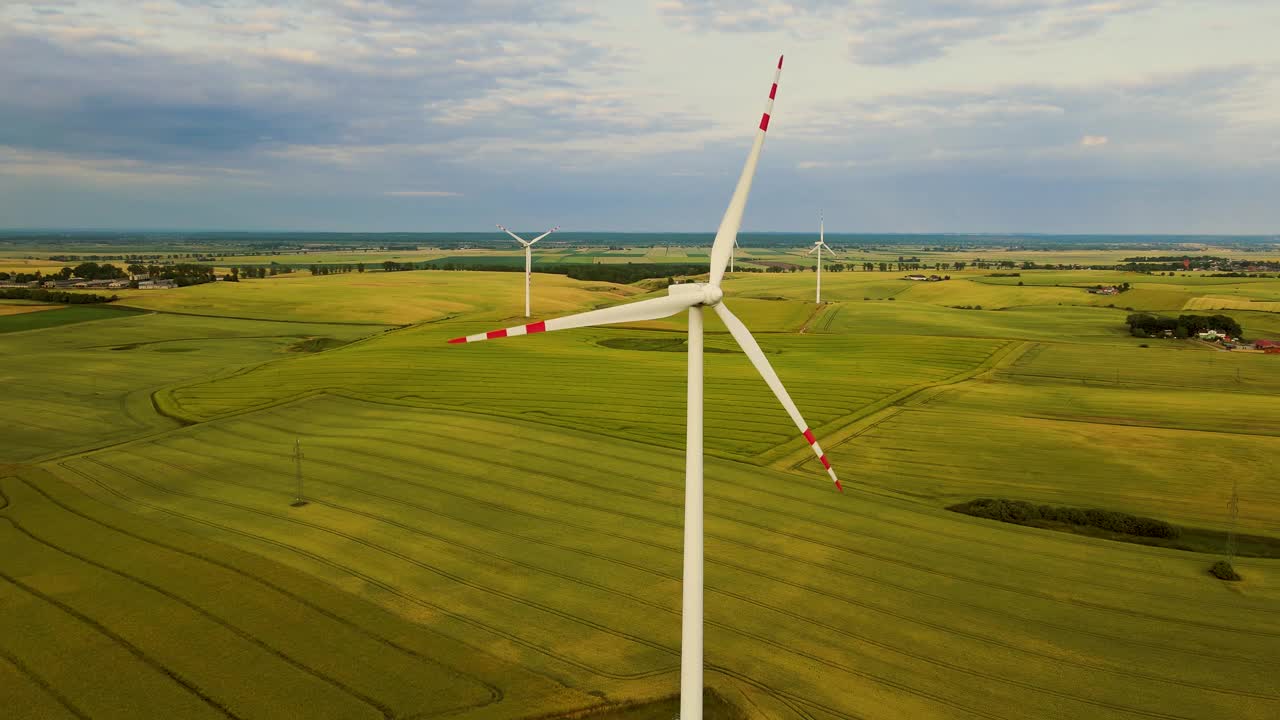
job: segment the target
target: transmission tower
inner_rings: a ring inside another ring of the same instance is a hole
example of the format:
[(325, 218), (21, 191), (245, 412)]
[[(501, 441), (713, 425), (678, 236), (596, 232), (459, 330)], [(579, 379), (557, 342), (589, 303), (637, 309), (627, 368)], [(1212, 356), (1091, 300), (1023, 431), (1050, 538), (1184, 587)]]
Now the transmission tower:
[(303, 486), (303, 480), (302, 465), (303, 453), (300, 444), (300, 439), (296, 439), (294, 453), (295, 466), (296, 494), (295, 500), (291, 505), (294, 507), (300, 507), (308, 504), (304, 497)]

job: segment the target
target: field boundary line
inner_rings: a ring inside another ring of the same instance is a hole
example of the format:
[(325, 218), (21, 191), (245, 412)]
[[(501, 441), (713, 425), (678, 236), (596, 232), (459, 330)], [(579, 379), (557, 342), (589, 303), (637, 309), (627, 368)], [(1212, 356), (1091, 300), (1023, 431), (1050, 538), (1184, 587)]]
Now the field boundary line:
[[(859, 490), (874, 495), (878, 495), (885, 499), (889, 499), (908, 503), (906, 510), (916, 514), (920, 514), (921, 506), (917, 503), (887, 492), (878, 492), (878, 488), (872, 488), (860, 485)], [(642, 477), (637, 475), (627, 475), (632, 479), (651, 485), (679, 491), (682, 485), (678, 483), (655, 480), (652, 475), (646, 475)], [(478, 416), (458, 410), (431, 410), (437, 414), (490, 422), (496, 419), (491, 416)], [(802, 501), (802, 499), (778, 491), (774, 485), (764, 487), (751, 487), (754, 491), (792, 501)], [(674, 474), (678, 473), (677, 469), (637, 459), (628, 458), (628, 462), (643, 467), (651, 468), (656, 472), (668, 472)], [(765, 509), (760, 506), (746, 502), (736, 495), (732, 496), (718, 495), (712, 494), (708, 497), (714, 497), (720, 500), (737, 504), (742, 504), (755, 509)], [(565, 431), (556, 425), (551, 431), (557, 436), (574, 437), (588, 439), (594, 436)], [(340, 428), (328, 424), (320, 423), (319, 427), (332, 432), (311, 432), (318, 437), (327, 437), (333, 434), (342, 432)], [(402, 446), (413, 448), (418, 447), (411, 444), (388, 438), (377, 438), (376, 442), (398, 447)], [(955, 536), (898, 521), (896, 525), (909, 527), (938, 535), (959, 539)], [(649, 496), (641, 496), (622, 491), (615, 487), (610, 487), (608, 491), (615, 494), (619, 492), (651, 502), (660, 502)], [(216, 424), (211, 424), (210, 427), (237, 437), (249, 438), (250, 437)], [(281, 428), (269, 422), (265, 422), (261, 419), (249, 419), (250, 423), (280, 431)], [(1129, 566), (1109, 564), (1108, 565), (1130, 573), (1144, 573), (1143, 570)], [(560, 477), (560, 480), (574, 484), (584, 484), (596, 489), (604, 489), (599, 486), (583, 481)], [(414, 431), (420, 434), (424, 433), (447, 441), (451, 438), (419, 428)], [(366, 449), (363, 454), (384, 459), (396, 460), (397, 458), (370, 451)], [(369, 404), (376, 407), (384, 404), (370, 401), (359, 398), (341, 398), (345, 400)], [(485, 463), (494, 463), (515, 469), (521, 469), (508, 463), (492, 458), (486, 458)], [(729, 459), (724, 461), (751, 468), (759, 467), (745, 461)], [(1058, 559), (1075, 559), (1051, 553), (1039, 552), (1038, 554)], [(1008, 546), (988, 541), (977, 541), (1000, 549), (1007, 549)], [(626, 440), (630, 446), (645, 447), (650, 447), (635, 440)], [(1147, 549), (1140, 546), (1133, 546), (1130, 550), (1142, 554)], [(1097, 587), (1113, 590), (1118, 589), (1114, 586), (1094, 583)], [(543, 439), (542, 442), (559, 447), (567, 447), (550, 440)], [(870, 537), (882, 540), (887, 539), (872, 533), (861, 533)], [(386, 428), (386, 424), (378, 423), (366, 427), (373, 427)], [(868, 519), (875, 519), (874, 516), (864, 513), (857, 514)], [(547, 427), (542, 427), (523, 421), (528, 425), (546, 431)], [(547, 458), (536, 451), (531, 451), (532, 456)], [(518, 488), (511, 485), (514, 489), (525, 492), (533, 492), (525, 488)], [(367, 468), (347, 468), (354, 470), (367, 471)], [(556, 460), (563, 461), (563, 456), (555, 456)], [(967, 559), (976, 560), (977, 558), (961, 555)], [(403, 406), (412, 409), (421, 409), (414, 406)], [(436, 467), (440, 472), (446, 472), (444, 468)], [(938, 510), (930, 506), (924, 506), (929, 510)], [(781, 512), (774, 508), (770, 508), (770, 512)], [(1154, 572), (1149, 574), (1162, 576), (1162, 573)], [(1164, 557), (1162, 553), (1153, 553), (1157, 556)], [(1154, 595), (1154, 597), (1169, 597), (1164, 595)], [(391, 405), (391, 407), (403, 407), (396, 405)], [(945, 515), (951, 519), (955, 518), (950, 518), (952, 514)], [(286, 421), (285, 417), (280, 420)], [(1234, 608), (1235, 606), (1225, 606)]]
[[(957, 635), (1077, 669), (1083, 668), (1235, 696), (1247, 696), (1280, 701), (1279, 696), (1233, 690), (1072, 661), (991, 638), (905, 615), (870, 603), (799, 582), (789, 580), (731, 562), (713, 560), (713, 564), (720, 564), (738, 571), (893, 617), (903, 621), (922, 625), (943, 633)], [(1025, 689), (1110, 708), (1162, 717), (1173, 717), (1124, 707), (1103, 701), (1095, 701), (1065, 692), (1044, 688), (1020, 681), (997, 677), (940, 660), (936, 661), (857, 633), (721, 588), (709, 586), (710, 591), (789, 617), (802, 623), (815, 625), (888, 652), (925, 661), (961, 673), (974, 675), (998, 682), (1006, 682)], [(631, 568), (669, 580), (678, 581), (679, 577), (639, 564), (535, 537), (529, 537), (437, 511), (409, 500), (367, 490), (335, 481), (316, 479), (320, 483), (339, 487), (358, 495), (365, 495), (408, 507), (498, 534), (514, 537)], [(637, 596), (573, 576), (529, 565), (492, 551), (472, 548), (419, 528), (411, 528), (412, 532), (430, 537), (446, 544), (458, 545), (474, 552), (628, 598), (664, 612), (679, 614), (675, 610), (652, 603)], [(379, 514), (324, 501), (318, 501), (334, 508), (397, 526), (410, 527)], [(194, 473), (215, 482), (224, 482), (266, 492), (271, 489), (255, 485), (218, 480), (207, 473), (164, 461), (157, 462)], [(514, 510), (519, 514), (555, 524), (584, 529), (577, 525), (538, 514)], [(751, 633), (717, 621), (708, 621), (714, 626), (751, 637)], [(279, 474), (283, 472), (255, 464), (245, 464), (270, 474)], [(647, 542), (643, 544), (677, 553), (678, 548)], [(355, 469), (348, 465), (322, 461), (322, 464), (338, 468)], [(627, 541), (639, 542), (616, 534), (606, 533)], [(461, 493), (445, 493), (459, 497), (469, 498)], [(375, 473), (390, 480), (396, 479), (379, 472)], [(418, 483), (406, 483), (416, 487), (424, 487)], [(207, 459), (211, 456), (195, 454)]]
[[(131, 538), (143, 544), (163, 549), (176, 554), (186, 556), (244, 578), (292, 600), (305, 607), (376, 642), (436, 666), (462, 680), (474, 683), (486, 689), (491, 695), (489, 704), (501, 701), (505, 694), (499, 687), (450, 665), (397, 642), (359, 624), (261, 576), (201, 552), (156, 540), (119, 527), (70, 506), (24, 478), (15, 479), (43, 497), (52, 505), (116, 534)], [(249, 555), (269, 563), (270, 559), (226, 545), (235, 552)], [(83, 496), (96, 502), (102, 502), (79, 489), (74, 489)], [(370, 602), (380, 612), (385, 612), (399, 619), (394, 613)], [(203, 541), (223, 545), (216, 540), (202, 536), (195, 536)], [(435, 630), (425, 626), (417, 626), (426, 632), (438, 634)], [(315, 579), (313, 575), (307, 574), (306, 578)], [(70, 487), (64, 480), (59, 482)]]
[[(210, 707), (227, 717), (245, 720), (177, 672), (150, 656), (140, 648), (97, 621), (55, 598), (44, 593), (1, 570), (0, 579), (53, 606), (92, 629), (105, 636), (149, 667), (178, 684)], [(0, 518), (2, 520), (16, 526), (10, 518)]]
[[(67, 468), (123, 499), (161, 512), (243, 536), (255, 541), (289, 550), (342, 570), (392, 594), (434, 609), (441, 613), (547, 655), (561, 662), (600, 676), (623, 680), (641, 679), (671, 671), (666, 668), (630, 674), (610, 672), (559, 654), (536, 643), (423, 599), (306, 549), (134, 498), (72, 468)], [(290, 523), (308, 526), (320, 531), (341, 537), (374, 550), (403, 560), (407, 563), (435, 573), (447, 576), (446, 572), (390, 548), (386, 548), (359, 537), (324, 526), (246, 506), (177, 490), (143, 480), (133, 473), (92, 458), (84, 460), (131, 479), (136, 483), (150, 487), (164, 493), (196, 499), (207, 503), (229, 507), (249, 513), (271, 517)], [(600, 631), (634, 640), (639, 644), (649, 646), (656, 650), (678, 655), (678, 650), (673, 650), (626, 633), (595, 624)], [(547, 612), (591, 627), (594, 623), (551, 608)], [(459, 578), (454, 581), (483, 592), (488, 591)], [(543, 609), (530, 601), (512, 596), (517, 604), (526, 604)]]
[[(887, 408), (899, 405), (919, 393), (934, 388), (957, 384), (967, 381), (1013, 362), (1035, 344), (1028, 341), (1007, 341), (993, 351), (976, 366), (939, 381), (922, 383), (905, 388), (833, 421), (827, 424), (823, 439), (829, 449), (842, 445), (863, 430), (858, 422)], [(793, 444), (790, 439), (783, 444), (748, 459), (775, 469), (793, 472), (811, 457), (813, 451), (809, 447), (787, 448)]]
[(75, 717), (81, 720), (92, 720), (89, 716), (75, 706), (70, 700), (27, 665), (17, 656), (7, 651), (4, 647), (0, 647), (0, 660), (4, 660), (15, 667), (17, 671), (43, 690), (59, 704)]
[[(714, 517), (733, 523), (737, 523), (769, 533), (774, 533), (799, 540), (829, 547), (835, 547), (854, 555), (864, 556), (893, 564), (911, 568), (928, 574), (937, 575), (959, 581), (969, 582), (1047, 601), (1128, 615), (1177, 624), (1188, 624), (1196, 626), (1205, 626), (1205, 624), (1171, 618), (1101, 605), (1097, 603), (1069, 598), (1060, 598), (1046, 593), (1024, 590), (1011, 586), (979, 580), (906, 561), (883, 554), (841, 545), (828, 540), (821, 540), (799, 534), (778, 530), (773, 527), (747, 521), (735, 514), (721, 513), (709, 513)], [(775, 513), (786, 517), (805, 520), (815, 525), (847, 533), (848, 530), (809, 516), (804, 516), (733, 499), (718, 495), (710, 495), (718, 499), (737, 503), (751, 508)], [(679, 525), (660, 521), (648, 516), (583, 502), (576, 499), (577, 504), (607, 514), (630, 518), (672, 529), (678, 529)], [(628, 496), (656, 504), (671, 507), (679, 507), (674, 503), (665, 502), (613, 487), (606, 488), (587, 481), (555, 476), (555, 479), (568, 483)], [(845, 571), (835, 567), (814, 563), (787, 554), (769, 550), (725, 536), (711, 534), (717, 540), (775, 555), (791, 561), (815, 565), (824, 569), (845, 573)], [(533, 489), (523, 486), (506, 483), (488, 478), (483, 482), (499, 485), (511, 491), (542, 497), (563, 503), (570, 502), (564, 498), (551, 493)], [(1158, 647), (1196, 654), (1255, 662), (1255, 660), (1230, 656), (1220, 656), (1166, 646)], [(400, 481), (413, 486), (430, 488), (436, 491), (462, 497), (460, 494), (439, 490), (438, 486), (405, 481)], [(1259, 633), (1222, 626), (1210, 626), (1211, 628), (1244, 633), (1266, 635), (1271, 633)], [(325, 464), (348, 469), (370, 472), (366, 469), (329, 461)], [(365, 451), (359, 454), (385, 459), (390, 457), (377, 453)], [(488, 463), (513, 468), (512, 464), (490, 459)], [(471, 501), (494, 505), (469, 496), (464, 496)], [(455, 472), (436, 466), (431, 466), (441, 472)], [(886, 539), (872, 534), (858, 533), (882, 540)], [(392, 441), (382, 440), (392, 445), (403, 444)], [(228, 431), (232, 436), (245, 437), (240, 434)], [(428, 431), (418, 430), (415, 432), (433, 434)], [(384, 473), (374, 473), (388, 478)], [(881, 582), (873, 578), (872, 582)], [(974, 559), (961, 555), (967, 559)]]
[(389, 720), (396, 715), (389, 706), (304, 663), (238, 627), (229, 621), (198, 605), (160, 586), (129, 573), (112, 567), (60, 546), (48, 540), (38, 537), (16, 520), (10, 519), (11, 526), (34, 542), (47, 547), (54, 551), (144, 587), (190, 610), (229, 631), (234, 635), (303, 672), (331, 685), (351, 697), (375, 709)]
[(168, 310), (146, 308), (119, 303), (118, 308), (136, 312), (194, 317), (212, 318), (293, 324), (305, 324), (351, 326), (369, 326), (389, 328), (401, 328), (410, 326), (410, 324), (358, 322), (354, 321), (329, 321), (295, 320), (268, 318), (260, 318), (225, 315), (217, 315)]

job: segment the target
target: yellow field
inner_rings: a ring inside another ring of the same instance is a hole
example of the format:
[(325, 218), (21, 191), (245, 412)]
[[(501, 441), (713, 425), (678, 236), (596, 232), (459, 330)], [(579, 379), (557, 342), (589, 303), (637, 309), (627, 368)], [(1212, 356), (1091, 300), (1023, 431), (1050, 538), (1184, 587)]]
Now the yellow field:
[[(418, 272), (354, 273), (324, 276), (297, 275), (232, 283), (219, 282), (166, 291), (148, 290), (120, 291), (122, 304), (146, 309), (202, 315), (323, 322), (351, 322), (399, 325), (434, 321), (460, 315), (497, 320), (523, 314), (523, 276), (519, 273)], [(615, 302), (637, 293), (636, 289), (607, 283), (575, 281), (563, 276), (538, 274), (533, 279), (533, 305), (540, 314), (569, 312), (581, 307)]]
[(1226, 309), (1243, 310), (1263, 312), (1280, 313), (1280, 301), (1254, 301), (1238, 298), (1212, 296), (1197, 297), (1189, 300), (1183, 306), (1183, 310), (1221, 310)]
[(58, 308), (63, 306), (53, 305), (15, 304), (8, 304), (0, 301), (0, 316), (13, 315), (36, 312)]

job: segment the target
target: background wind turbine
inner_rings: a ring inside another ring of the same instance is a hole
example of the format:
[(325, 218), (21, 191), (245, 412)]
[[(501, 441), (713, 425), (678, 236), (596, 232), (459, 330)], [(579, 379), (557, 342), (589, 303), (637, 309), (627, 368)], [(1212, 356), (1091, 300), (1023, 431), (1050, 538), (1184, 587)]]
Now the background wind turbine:
[(550, 234), (558, 230), (557, 226), (530, 241), (526, 241), (522, 238), (500, 224), (496, 226), (515, 239), (524, 247), (526, 261), (525, 284), (525, 317), (530, 317), (530, 288), (531, 266), (531, 249), (532, 245)]
[(688, 354), (687, 421), (681, 657), (680, 716), (681, 720), (702, 720), (703, 676), (703, 307), (711, 307), (769, 386), (828, 472), (837, 489), (843, 491), (838, 478), (814, 436), (748, 328), (725, 306), (720, 286), (738, 233), (770, 118), (782, 65), (781, 56), (756, 137), (717, 233), (711, 253), (709, 282), (670, 285), (666, 296), (529, 324), (451, 339), (449, 343), (468, 343), (498, 338), (583, 327), (660, 319), (688, 310)]
[(816, 251), (818, 255), (817, 270), (817, 278), (816, 303), (821, 304), (821, 284), (822, 262), (822, 249), (826, 249), (834, 258), (835, 252), (830, 246), (825, 243), (824, 236), (824, 221), (820, 213), (820, 237), (819, 241), (815, 242), (814, 247), (806, 254), (812, 254)]
[[(731, 252), (729, 260), (729, 271), (730, 273), (734, 272), (734, 258), (735, 252)], [(733, 247), (735, 251), (740, 247), (735, 236)]]

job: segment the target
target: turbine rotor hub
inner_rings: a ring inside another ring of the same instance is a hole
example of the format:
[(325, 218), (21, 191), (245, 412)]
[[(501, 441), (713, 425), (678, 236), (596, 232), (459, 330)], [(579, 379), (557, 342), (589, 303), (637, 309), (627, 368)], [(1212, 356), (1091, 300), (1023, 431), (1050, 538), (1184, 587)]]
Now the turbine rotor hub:
[(717, 286), (706, 283), (687, 283), (683, 284), (675, 284), (668, 287), (669, 296), (682, 297), (692, 300), (692, 304), (712, 307), (720, 303), (723, 298), (723, 291)]

